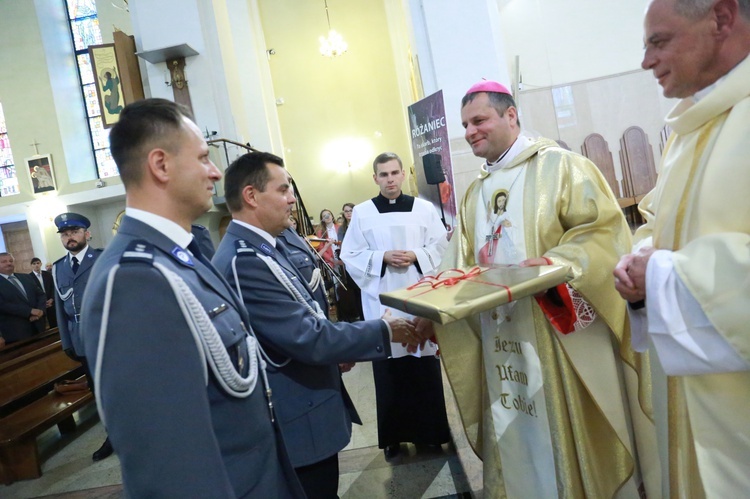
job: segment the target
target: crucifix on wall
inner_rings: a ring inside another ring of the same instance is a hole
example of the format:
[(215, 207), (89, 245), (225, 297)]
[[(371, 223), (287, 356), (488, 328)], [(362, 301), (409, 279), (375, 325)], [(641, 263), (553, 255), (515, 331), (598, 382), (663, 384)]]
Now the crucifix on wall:
[(192, 106), (188, 84), (188, 79), (185, 74), (186, 58), (198, 55), (198, 52), (187, 44), (178, 45), (143, 51), (136, 54), (152, 64), (158, 64), (164, 62), (166, 65), (166, 70), (164, 74), (164, 84), (172, 88), (175, 103), (183, 104), (192, 112)]
[(166, 63), (170, 76), (170, 80), (164, 82), (173, 89), (174, 102), (184, 105), (192, 112), (192, 105), (187, 81), (184, 70), (185, 66), (185, 57), (176, 57), (171, 59), (167, 59)]

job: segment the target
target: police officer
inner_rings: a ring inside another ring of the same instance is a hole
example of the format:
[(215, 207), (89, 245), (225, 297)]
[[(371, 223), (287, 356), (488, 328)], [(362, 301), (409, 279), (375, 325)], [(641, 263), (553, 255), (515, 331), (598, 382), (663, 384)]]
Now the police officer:
[(223, 176), (209, 158), (209, 147), (186, 108), (165, 99), (144, 99), (125, 106), (109, 135), (110, 147), (127, 194), (126, 210), (118, 232), (96, 263), (84, 304), (82, 329), (85, 348), (94, 370), (100, 413), (120, 457), (124, 490), (127, 497), (265, 498), (294, 499), (305, 497), (291, 465), (273, 416), (275, 412), (255, 339), (247, 329), (247, 311), (232, 289), (205, 257), (190, 232), (192, 222), (213, 206), (213, 184)]
[[(55, 298), (57, 321), (63, 348), (68, 356), (81, 362), (84, 367), (89, 383), (89, 387), (93, 389), (92, 379), (85, 353), (80, 331), (81, 310), (84, 290), (91, 274), (91, 269), (102, 250), (90, 248), (88, 242), (92, 236), (88, 230), (91, 224), (88, 218), (76, 213), (69, 212), (58, 215), (54, 221), (60, 235), (62, 244), (68, 252), (65, 256), (55, 262), (52, 271), (56, 290)], [(112, 455), (113, 449), (108, 437), (103, 444), (92, 456), (95, 462)]]

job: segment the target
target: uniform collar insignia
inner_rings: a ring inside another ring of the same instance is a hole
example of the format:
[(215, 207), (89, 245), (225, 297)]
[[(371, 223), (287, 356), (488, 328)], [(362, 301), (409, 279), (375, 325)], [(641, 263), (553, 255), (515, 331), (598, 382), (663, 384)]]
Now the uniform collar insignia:
[(179, 261), (183, 264), (193, 267), (195, 265), (190, 255), (184, 249), (179, 246), (175, 246), (171, 251), (171, 254)]
[(260, 249), (265, 253), (269, 255), (273, 255), (273, 249), (268, 245), (269, 244), (263, 243), (260, 245)]

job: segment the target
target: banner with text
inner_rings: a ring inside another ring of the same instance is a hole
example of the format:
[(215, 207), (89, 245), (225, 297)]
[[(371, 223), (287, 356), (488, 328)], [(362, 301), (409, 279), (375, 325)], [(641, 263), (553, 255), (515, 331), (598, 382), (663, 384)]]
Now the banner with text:
[(442, 89), (408, 107), (412, 146), (419, 197), (432, 203), (436, 208), (447, 229), (451, 232), (455, 226), (456, 214), (456, 204), (453, 173)]

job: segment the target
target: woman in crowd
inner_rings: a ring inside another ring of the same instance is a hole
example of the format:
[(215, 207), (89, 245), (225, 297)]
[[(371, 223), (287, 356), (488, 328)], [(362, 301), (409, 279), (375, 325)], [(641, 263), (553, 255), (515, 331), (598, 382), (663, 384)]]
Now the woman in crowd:
[[(355, 282), (347, 272), (342, 262), (340, 268), (341, 279), (346, 287), (346, 291), (339, 286), (337, 304), (338, 316), (339, 320), (347, 322), (354, 322), (362, 319), (363, 315), (361, 297), (361, 291)], [(343, 214), (343, 222), (338, 230), (337, 236), (339, 241), (343, 241), (352, 217), (354, 203), (345, 203), (342, 208)]]
[(321, 244), (317, 249), (318, 254), (322, 257), (325, 262), (333, 268), (337, 265), (337, 260), (335, 254), (335, 245), (338, 241), (337, 239), (339, 226), (335, 224), (333, 213), (327, 209), (323, 209), (320, 213), (320, 224), (316, 232), (316, 236), (321, 239), (325, 239), (327, 241)]
[(300, 234), (299, 225), (296, 218), (292, 215), (290, 215), (291, 226), (289, 227), (293, 230), (299, 235), (303, 235), (301, 234)]
[[(315, 234), (317, 238), (326, 240), (317, 244), (316, 251), (325, 262), (335, 272), (339, 271), (338, 265), (341, 263), (336, 256), (337, 243), (340, 244), (337, 239), (337, 232), (339, 227), (334, 221), (333, 213), (327, 209), (323, 209), (320, 213), (320, 224), (317, 229)], [(328, 271), (321, 269), (326, 287), (329, 303), (334, 304), (335, 302), (336, 292), (334, 278)]]

